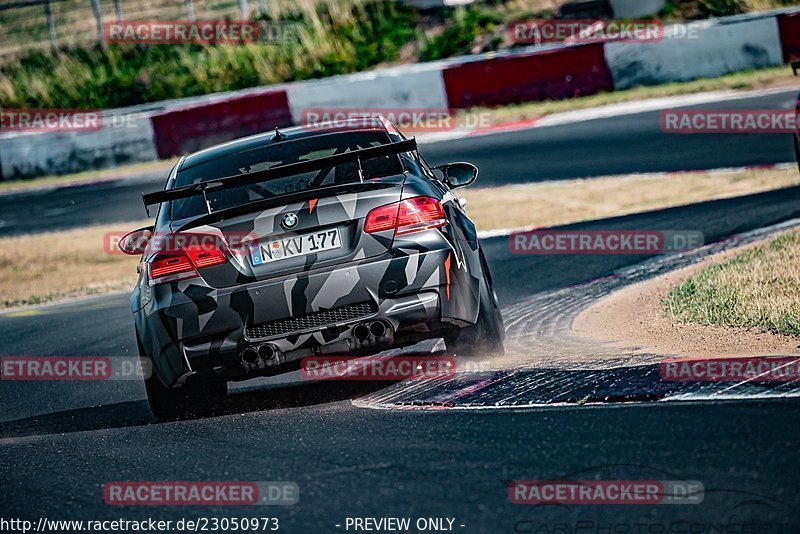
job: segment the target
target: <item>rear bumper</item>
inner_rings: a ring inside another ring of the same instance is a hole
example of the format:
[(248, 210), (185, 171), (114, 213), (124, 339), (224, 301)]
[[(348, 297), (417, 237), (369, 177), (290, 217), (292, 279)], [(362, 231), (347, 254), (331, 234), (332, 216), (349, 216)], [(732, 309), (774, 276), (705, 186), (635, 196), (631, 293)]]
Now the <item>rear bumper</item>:
[[(251, 340), (241, 329), (235, 334), (240, 340), (218, 352), (216, 357), (211, 357), (206, 349), (206, 343), (195, 344), (190, 340), (182, 343), (183, 353), (192, 371), (207, 376), (221, 376), (229, 379), (246, 378), (254, 374), (275, 374), (292, 370), (302, 358), (323, 354), (352, 355), (375, 353), (393, 346), (397, 335), (402, 336), (405, 329), (441, 323), (440, 297), (437, 291), (427, 290), (411, 296), (383, 299), (375, 313), (355, 319), (329, 324), (321, 328), (311, 328), (302, 333), (257, 340)], [(242, 352), (249, 346), (256, 350), (269, 346), (270, 357), (260, 357), (255, 363), (242, 362)], [(355, 332), (357, 327), (368, 329), (373, 323), (381, 323), (386, 333), (378, 336), (371, 333), (361, 338)], [(431, 331), (426, 327), (425, 332)]]
[[(468, 297), (477, 293), (477, 277), (471, 276), (467, 262), (454, 261), (454, 250), (448, 246), (437, 250), (394, 252), (378, 258), (300, 274), (220, 289), (210, 288), (199, 278), (156, 287), (151, 300), (134, 314), (139, 335), (161, 381), (167, 386), (203, 377), (216, 376), (232, 379), (284, 372), (293, 369), (300, 359), (317, 354), (354, 354), (373, 353), (398, 344), (405, 337), (425, 337), (444, 325), (464, 325), (474, 321), (477, 308)], [(353, 331), (355, 325), (370, 321), (382, 321), (391, 335), (383, 339), (358, 340)], [(249, 365), (242, 362), (240, 356), (246, 348), (267, 343), (276, 350), (275, 358)], [(325, 315), (325, 310), (341, 310), (349, 307), (369, 313), (359, 315)], [(321, 312), (325, 320), (318, 322)], [(288, 326), (284, 322), (294, 317)]]

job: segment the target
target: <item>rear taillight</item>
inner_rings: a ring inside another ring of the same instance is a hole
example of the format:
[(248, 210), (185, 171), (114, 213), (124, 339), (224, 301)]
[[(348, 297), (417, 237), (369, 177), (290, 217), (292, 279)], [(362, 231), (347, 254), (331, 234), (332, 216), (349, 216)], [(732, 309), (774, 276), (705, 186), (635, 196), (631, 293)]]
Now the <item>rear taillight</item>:
[(432, 197), (416, 197), (375, 208), (367, 214), (363, 232), (372, 233), (394, 229), (395, 235), (401, 235), (423, 230), (435, 228), (445, 225), (447, 220), (440, 202)]
[(199, 275), (197, 270), (225, 263), (227, 259), (225, 255), (219, 248), (206, 245), (198, 245), (196, 246), (188, 246), (182, 249), (169, 250), (158, 252), (150, 262), (149, 271), (150, 285), (154, 285), (188, 278)]
[(398, 212), (397, 225), (395, 233), (399, 235), (442, 226), (447, 222), (441, 203), (437, 200), (429, 197), (415, 197), (401, 202)]
[(364, 228), (364, 232), (369, 233), (379, 232), (396, 228), (398, 210), (400, 202), (393, 203), (373, 209), (369, 212), (366, 218)]

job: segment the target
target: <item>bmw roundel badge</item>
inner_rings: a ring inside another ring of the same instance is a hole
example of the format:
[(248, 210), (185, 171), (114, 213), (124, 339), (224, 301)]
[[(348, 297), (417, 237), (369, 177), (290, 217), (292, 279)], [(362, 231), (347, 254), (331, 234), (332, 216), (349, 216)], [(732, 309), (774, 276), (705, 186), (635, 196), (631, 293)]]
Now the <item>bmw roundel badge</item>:
[(283, 216), (281, 223), (285, 229), (291, 229), (296, 226), (298, 222), (298, 218), (296, 214), (292, 213), (288, 213)]

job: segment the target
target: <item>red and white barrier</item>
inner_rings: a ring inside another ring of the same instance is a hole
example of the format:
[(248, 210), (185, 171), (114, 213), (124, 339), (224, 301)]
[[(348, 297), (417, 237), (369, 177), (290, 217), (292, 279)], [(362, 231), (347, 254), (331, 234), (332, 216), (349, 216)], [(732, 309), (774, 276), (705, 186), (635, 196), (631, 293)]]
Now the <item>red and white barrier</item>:
[(600, 44), (560, 47), (546, 50), (466, 61), (447, 66), (443, 73), (444, 82), (450, 108), (458, 109), (476, 106), (492, 106), (550, 99), (563, 99), (613, 90), (613, 81)]
[(253, 94), (242, 94), (213, 102), (179, 107), (160, 112), (151, 117), (155, 146), (159, 158), (163, 159), (188, 153), (219, 143), (248, 135), (266, 131), (278, 127), (285, 127), (292, 124), (287, 95), (284, 89), (257, 92)]
[(787, 62), (794, 60), (800, 60), (800, 13), (792, 13), (778, 16), (778, 24), (784, 61)]
[(667, 38), (656, 42), (616, 42), (552, 46), (495, 54), (486, 54), (430, 63), (411, 65), (330, 78), (152, 104), (108, 112), (112, 115), (135, 114), (124, 130), (103, 130), (96, 132), (56, 132), (36, 134), (0, 133), (0, 180), (101, 168), (184, 154), (220, 142), (301, 122), (305, 109), (456, 109), (477, 106), (493, 106), (548, 99), (561, 99), (632, 87), (711, 77), (744, 70), (775, 66), (800, 56), (800, 10), (794, 9), (692, 23), (693, 35), (675, 39), (678, 26), (666, 28)]

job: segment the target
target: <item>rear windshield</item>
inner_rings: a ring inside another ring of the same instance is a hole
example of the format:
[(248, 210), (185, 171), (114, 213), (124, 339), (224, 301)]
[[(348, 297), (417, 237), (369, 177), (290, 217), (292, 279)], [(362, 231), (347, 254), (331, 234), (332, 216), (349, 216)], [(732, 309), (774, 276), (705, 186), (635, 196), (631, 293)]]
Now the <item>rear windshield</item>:
[[(389, 143), (391, 138), (384, 131), (366, 131), (342, 132), (273, 143), (206, 162), (181, 171), (176, 176), (175, 187), (180, 187), (196, 183), (260, 171), (284, 165), (317, 159)], [(264, 199), (325, 187), (359, 182), (357, 163), (353, 162), (335, 167), (288, 177), (275, 179), (206, 194), (213, 212)], [(362, 161), (364, 179), (370, 179), (401, 174), (403, 170), (399, 157), (395, 155)], [(207, 213), (202, 195), (172, 201), (172, 220), (178, 220), (197, 216)]]

